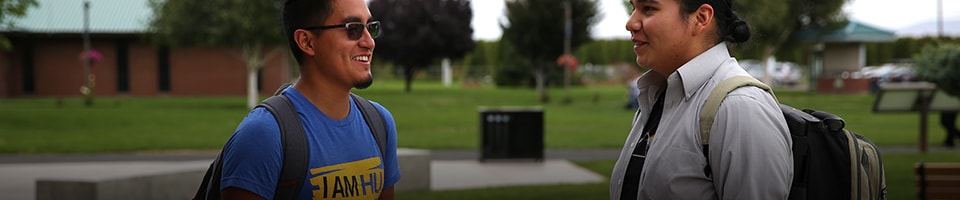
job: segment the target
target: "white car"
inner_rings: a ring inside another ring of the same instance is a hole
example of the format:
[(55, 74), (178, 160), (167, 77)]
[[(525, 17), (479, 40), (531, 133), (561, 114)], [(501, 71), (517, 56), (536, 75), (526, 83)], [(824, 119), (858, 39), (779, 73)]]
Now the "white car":
[[(770, 77), (774, 85), (781, 86), (779, 85), (791, 86), (799, 82), (802, 77), (802, 73), (797, 64), (788, 62), (776, 62), (775, 65), (766, 68), (766, 72)], [(761, 80), (764, 80), (764, 67), (762, 62), (755, 60), (748, 60), (739, 61), (741, 67), (754, 77)]]

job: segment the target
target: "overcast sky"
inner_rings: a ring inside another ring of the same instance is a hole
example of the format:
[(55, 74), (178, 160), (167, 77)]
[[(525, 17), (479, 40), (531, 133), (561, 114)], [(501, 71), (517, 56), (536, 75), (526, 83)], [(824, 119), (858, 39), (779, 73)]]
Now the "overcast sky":
[[(937, 0), (854, 0), (848, 2), (844, 9), (850, 19), (900, 34), (919, 34), (935, 34), (936, 30), (935, 23), (937, 19)], [(473, 0), (472, 5), (474, 17), (472, 23), (474, 30), (474, 38), (482, 40), (494, 40), (499, 39), (502, 31), (499, 26), (499, 21), (504, 20), (504, 0)], [(628, 16), (620, 0), (599, 0), (599, 8), (602, 19), (598, 24), (593, 26), (593, 38), (629, 38), (629, 34), (625, 31), (624, 26)], [(960, 35), (960, 0), (942, 0), (943, 8), (944, 29), (949, 33), (955, 35)], [(925, 23), (934, 25), (921, 30), (916, 30), (917, 25)], [(915, 30), (905, 30), (909, 28)]]

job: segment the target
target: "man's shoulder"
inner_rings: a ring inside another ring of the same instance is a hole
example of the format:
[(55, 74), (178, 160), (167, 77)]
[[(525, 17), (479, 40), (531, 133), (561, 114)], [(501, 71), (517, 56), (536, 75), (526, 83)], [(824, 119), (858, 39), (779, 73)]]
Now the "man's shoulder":
[(274, 115), (270, 111), (263, 107), (256, 107), (250, 111), (246, 117), (242, 120), (236, 131), (238, 133), (257, 133), (266, 134), (268, 133), (274, 135), (275, 132), (279, 132), (279, 126)]

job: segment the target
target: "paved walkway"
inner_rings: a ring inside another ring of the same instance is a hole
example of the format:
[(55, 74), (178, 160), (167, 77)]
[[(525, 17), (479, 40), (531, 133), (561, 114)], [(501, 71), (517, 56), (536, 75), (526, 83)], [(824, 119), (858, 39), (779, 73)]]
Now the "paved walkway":
[[(178, 152), (156, 153), (120, 154), (61, 155), (0, 155), (0, 200), (32, 200), (36, 198), (36, 181), (42, 179), (78, 180), (105, 179), (141, 174), (154, 174), (187, 170), (205, 170), (212, 159), (216, 157), (216, 152)], [(499, 161), (479, 162), (477, 151), (462, 151), (432, 151), (430, 189), (435, 190), (446, 190), (524, 185), (563, 184), (594, 183), (607, 181), (604, 177), (571, 163), (568, 159), (578, 160), (601, 159), (616, 159), (618, 150), (552, 150), (544, 152), (546, 159), (542, 162), (507, 162)]]
[[(38, 178), (71, 178), (120, 176), (139, 173), (161, 173), (165, 171), (189, 169), (205, 169), (217, 152), (170, 152), (164, 153), (74, 155), (0, 155), (0, 200), (35, 200), (35, 183)], [(546, 150), (544, 162), (537, 163), (497, 162), (478, 163), (479, 154), (474, 150), (443, 150), (431, 152), (432, 158), (431, 189), (436, 190), (460, 189), (471, 188), (538, 184), (579, 183), (592, 183), (606, 181), (604, 177), (575, 165), (567, 160), (615, 160), (619, 153), (619, 149), (587, 149), (585, 150)], [(917, 147), (883, 147), (881, 153), (917, 152)], [(929, 152), (958, 151), (933, 145)]]

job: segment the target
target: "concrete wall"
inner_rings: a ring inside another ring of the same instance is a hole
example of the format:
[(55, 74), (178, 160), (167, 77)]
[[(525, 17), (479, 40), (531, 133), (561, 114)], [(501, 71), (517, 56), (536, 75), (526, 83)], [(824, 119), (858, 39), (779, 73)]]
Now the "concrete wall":
[(432, 158), (430, 153), (428, 150), (408, 149), (398, 149), (398, 160), (402, 177), (400, 181), (395, 186), (395, 191), (423, 190), (430, 189), (431, 183), (431, 162)]
[(191, 199), (199, 186), (200, 178), (204, 173), (203, 169), (183, 171), (149, 175), (104, 179), (83, 179), (67, 180), (45, 179), (37, 180), (36, 195), (37, 200), (123, 200), (128, 199), (151, 200)]

